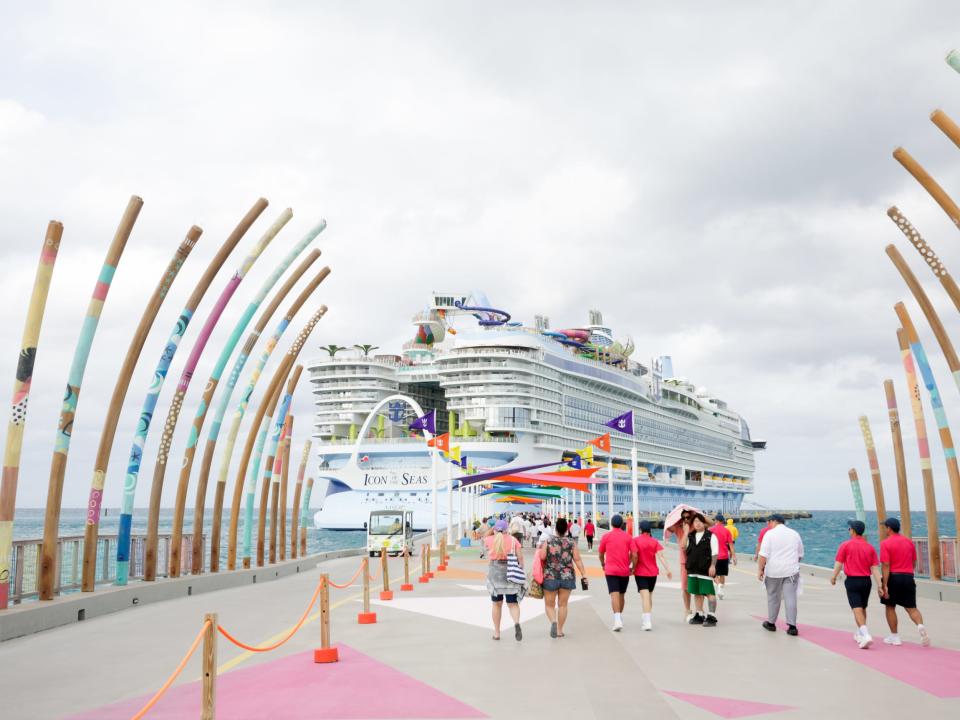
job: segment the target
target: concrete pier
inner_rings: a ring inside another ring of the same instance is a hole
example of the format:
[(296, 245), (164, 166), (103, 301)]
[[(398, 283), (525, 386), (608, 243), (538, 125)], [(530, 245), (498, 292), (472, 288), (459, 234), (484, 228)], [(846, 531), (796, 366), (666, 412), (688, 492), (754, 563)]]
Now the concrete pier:
[[(565, 638), (551, 640), (542, 602), (528, 598), (521, 603), (523, 642), (517, 642), (505, 607), (502, 640), (491, 640), (490, 603), (485, 587), (486, 565), (475, 548), (453, 550), (449, 569), (425, 584), (416, 583), (420, 563), (410, 562), (415, 591), (401, 593), (402, 561), (389, 560), (394, 600), (372, 600), (376, 624), (359, 625), (360, 585), (331, 592), (331, 639), (340, 649), (340, 663), (314, 665), (312, 652), (321, 642), (316, 610), (290, 642), (269, 653), (251, 653), (218, 636), (217, 718), (432, 718), (548, 716), (578, 718), (614, 716), (687, 719), (780, 716), (786, 718), (951, 717), (960, 712), (960, 607), (960, 587), (925, 582), (919, 603), (934, 644), (922, 649), (913, 626), (901, 610), (901, 648), (882, 644), (887, 627), (875, 594), (869, 606), (869, 625), (876, 642), (870, 650), (859, 650), (852, 639), (853, 623), (842, 586), (831, 587), (823, 571), (808, 570), (800, 603), (800, 637), (765, 631), (760, 626), (767, 605), (753, 563), (743, 559), (731, 572), (716, 628), (686, 625), (683, 619), (675, 552), (668, 552), (674, 580), (662, 576), (656, 588), (652, 632), (641, 632), (639, 597), (631, 586), (621, 633), (611, 632), (608, 596), (595, 553), (585, 554), (591, 588), (573, 593)], [(360, 557), (340, 557), (276, 580), (157, 602), (0, 643), (6, 718), (130, 718), (164, 682), (196, 636), (206, 612), (218, 612), (219, 622), (236, 637), (252, 645), (277, 641), (301, 617), (323, 571), (342, 584), (356, 572)], [(187, 665), (182, 677), (145, 718), (199, 718), (199, 652)]]

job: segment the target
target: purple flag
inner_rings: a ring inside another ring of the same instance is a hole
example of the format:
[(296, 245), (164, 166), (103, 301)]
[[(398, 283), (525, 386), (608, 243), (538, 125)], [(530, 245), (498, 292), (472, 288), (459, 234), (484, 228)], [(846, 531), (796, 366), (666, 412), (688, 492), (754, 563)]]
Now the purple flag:
[(605, 423), (606, 426), (625, 434), (634, 435), (633, 422), (633, 411), (631, 410)]
[(462, 469), (466, 470), (467, 468), (467, 456), (462, 454), (461, 458), (460, 465)]
[(580, 456), (575, 454), (567, 463), (571, 468), (578, 469), (582, 469), (582, 464)]
[(424, 430), (428, 431), (432, 435), (436, 435), (435, 422), (436, 410), (431, 410), (430, 412), (418, 418), (408, 426), (411, 431)]

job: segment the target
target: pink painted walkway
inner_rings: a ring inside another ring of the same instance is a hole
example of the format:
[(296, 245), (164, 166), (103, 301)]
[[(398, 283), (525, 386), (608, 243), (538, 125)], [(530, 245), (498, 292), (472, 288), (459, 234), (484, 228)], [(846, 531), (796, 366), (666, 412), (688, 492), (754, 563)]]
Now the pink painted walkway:
[[(289, 720), (343, 719), (482, 718), (487, 715), (415, 679), (347, 646), (339, 645), (340, 662), (326, 665), (314, 664), (312, 651), (284, 657), (274, 661), (230, 672), (219, 677), (217, 683), (217, 716), (234, 720), (262, 720), (266, 718), (282, 718)], [(147, 715), (150, 720), (179, 720), (199, 716), (201, 684), (197, 681), (174, 686)], [(127, 720), (147, 702), (149, 695), (71, 716), (70, 720)]]
[(771, 704), (739, 699), (694, 694), (672, 691), (663, 691), (668, 695), (693, 705), (722, 718), (738, 718), (787, 711), (797, 709), (791, 706)]

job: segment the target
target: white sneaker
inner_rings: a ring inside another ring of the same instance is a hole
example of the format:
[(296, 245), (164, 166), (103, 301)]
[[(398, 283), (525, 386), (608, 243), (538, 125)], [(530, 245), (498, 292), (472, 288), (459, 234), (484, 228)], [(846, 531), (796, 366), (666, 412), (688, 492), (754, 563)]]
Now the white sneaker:
[(902, 641), (898, 634), (892, 634), (885, 637), (883, 641), (886, 644), (896, 646), (902, 646)]
[(689, 624), (692, 619), (693, 619), (695, 615), (696, 614), (691, 612), (685, 616), (685, 622)]
[(642, 622), (642, 630), (647, 631), (652, 630), (652, 622), (650, 618), (644, 618)]
[(860, 635), (857, 641), (860, 649), (867, 649), (871, 646), (873, 641), (872, 636), (865, 634)]
[(919, 631), (921, 638), (921, 645), (924, 647), (930, 647), (930, 639), (925, 627), (920, 627)]
[(613, 622), (612, 629), (614, 632), (618, 632), (622, 630), (623, 626), (622, 620), (619, 616), (615, 616)]

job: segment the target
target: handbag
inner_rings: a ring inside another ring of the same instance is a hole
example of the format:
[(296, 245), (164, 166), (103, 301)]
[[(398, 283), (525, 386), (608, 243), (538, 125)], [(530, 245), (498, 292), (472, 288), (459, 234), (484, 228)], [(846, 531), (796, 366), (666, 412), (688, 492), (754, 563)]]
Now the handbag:
[(520, 585), (526, 585), (526, 575), (522, 567), (520, 566), (519, 561), (515, 553), (510, 553), (507, 557), (507, 573), (506, 573), (508, 582)]
[(542, 584), (535, 579), (531, 579), (529, 589), (527, 593), (528, 596), (535, 599), (542, 599), (544, 595)]

